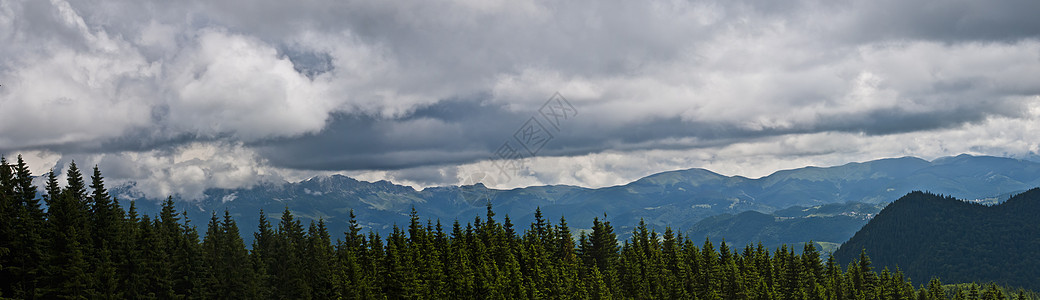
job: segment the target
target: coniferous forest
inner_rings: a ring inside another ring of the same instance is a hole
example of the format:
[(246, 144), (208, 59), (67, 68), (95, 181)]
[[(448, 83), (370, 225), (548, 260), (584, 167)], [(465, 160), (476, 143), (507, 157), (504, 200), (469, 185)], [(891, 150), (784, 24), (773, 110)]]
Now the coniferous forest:
[(891, 203), (833, 254), (840, 261), (853, 261), (864, 248), (872, 255), (874, 263), (879, 266), (902, 266), (906, 275), (916, 278), (935, 275), (954, 282), (965, 282), (971, 280), (995, 281), (1031, 289), (1040, 289), (1040, 225), (1035, 217), (1040, 213), (1040, 187), (1013, 196), (997, 205), (985, 205), (962, 201), (952, 197), (923, 192), (912, 192)]
[(108, 194), (98, 167), (86, 179), (73, 162), (68, 166), (66, 183), (60, 185), (54, 172), (46, 174), (45, 194), (41, 197), (21, 156), (13, 165), (4, 159), (0, 168), (0, 297), (20, 299), (396, 299), (422, 298), (449, 299), (916, 299), (1015, 299), (1034, 298), (1020, 291), (1013, 293), (991, 284), (980, 287), (974, 284), (953, 290), (936, 279), (920, 278), (917, 287), (898, 270), (875, 270), (865, 252), (855, 262), (842, 266), (807, 243), (800, 251), (786, 245), (776, 249), (748, 245), (740, 247), (682, 236), (669, 228), (659, 233), (640, 222), (628, 240), (619, 241), (610, 222), (594, 219), (591, 231), (577, 233), (577, 239), (564, 218), (553, 224), (536, 211), (534, 223), (521, 226), (512, 224), (508, 216), (497, 217), (489, 204), (486, 217), (444, 225), (437, 221), (421, 221), (413, 208), (410, 223), (383, 236), (373, 231), (365, 232), (352, 217), (347, 233), (329, 233), (323, 221), (302, 224), (287, 208), (276, 221), (269, 219), (263, 211), (258, 212), (259, 223), (251, 248), (244, 244), (234, 219), (226, 212), (214, 215), (201, 226), (176, 209), (171, 198), (166, 200), (158, 216), (139, 215), (133, 202), (121, 203)]

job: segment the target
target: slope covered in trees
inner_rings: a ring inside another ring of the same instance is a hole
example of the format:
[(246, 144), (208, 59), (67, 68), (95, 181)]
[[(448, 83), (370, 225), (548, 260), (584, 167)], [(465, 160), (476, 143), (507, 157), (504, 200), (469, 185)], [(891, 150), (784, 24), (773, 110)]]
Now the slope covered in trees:
[(134, 202), (124, 205), (109, 195), (96, 166), (88, 184), (74, 164), (68, 169), (65, 187), (60, 186), (54, 173), (47, 174), (46, 196), (47, 211), (41, 208), (27, 167), (20, 158), (15, 166), (0, 160), (0, 297), (24, 299), (339, 299), (409, 299), (413, 298), (492, 299), (544, 298), (568, 299), (945, 299), (944, 287), (933, 279), (926, 288), (917, 289), (900, 272), (877, 271), (865, 254), (845, 267), (822, 257), (811, 245), (806, 245), (800, 255), (786, 245), (772, 251), (760, 245), (735, 249), (723, 242), (716, 247), (709, 239), (700, 244), (667, 228), (662, 234), (650, 229), (642, 222), (632, 231), (630, 239), (619, 241), (611, 223), (594, 218), (591, 231), (579, 233), (576, 241), (565, 219), (553, 225), (536, 208), (534, 221), (521, 231), (507, 216), (498, 218), (489, 203), (484, 217), (444, 226), (439, 222), (421, 222), (417, 211), (413, 210), (406, 228), (395, 227), (385, 237), (372, 230), (366, 234), (353, 216), (345, 233), (330, 233), (322, 219), (305, 225), (286, 208), (276, 221), (260, 210), (251, 250), (247, 250), (233, 216), (211, 214), (201, 238), (195, 225), (167, 199), (157, 217), (138, 214)]
[(753, 243), (761, 243), (770, 248), (778, 247), (783, 244), (795, 244), (813, 240), (823, 252), (831, 252), (842, 242), (849, 238), (867, 222), (869, 218), (882, 209), (882, 205), (853, 202), (848, 203), (819, 205), (812, 207), (803, 207), (795, 206), (769, 214), (752, 211), (743, 212), (735, 215), (725, 214), (709, 217), (691, 226), (686, 232), (687, 236), (708, 237), (714, 240), (722, 240), (739, 245)]
[(998, 205), (988, 206), (961, 201), (953, 198), (922, 192), (913, 192), (890, 204), (834, 253), (840, 262), (854, 261), (860, 251), (866, 249), (876, 264), (891, 267), (898, 266), (915, 281), (937, 276), (952, 282), (980, 282), (995, 281), (1005, 284), (1040, 290), (1040, 221), (1036, 220), (1040, 212), (1040, 189), (1033, 189), (1015, 196)]

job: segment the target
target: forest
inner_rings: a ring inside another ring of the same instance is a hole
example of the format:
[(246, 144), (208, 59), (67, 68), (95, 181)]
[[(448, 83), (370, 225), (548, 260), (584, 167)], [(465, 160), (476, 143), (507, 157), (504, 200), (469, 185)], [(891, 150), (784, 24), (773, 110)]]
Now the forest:
[(854, 261), (865, 248), (878, 266), (901, 266), (909, 277), (939, 276), (951, 282), (994, 281), (1035, 290), (1040, 288), (1040, 237), (1040, 225), (1035, 217), (1040, 213), (1040, 189), (1034, 188), (1011, 197), (1000, 204), (988, 205), (963, 201), (952, 197), (923, 192), (912, 192), (891, 203), (833, 254), (839, 262)]
[(786, 245), (773, 249), (748, 244), (740, 248), (685, 236), (667, 227), (661, 234), (640, 222), (629, 239), (619, 241), (610, 222), (597, 218), (588, 231), (572, 231), (563, 217), (553, 224), (536, 211), (534, 222), (521, 228), (506, 216), (498, 218), (489, 202), (485, 217), (443, 226), (440, 221), (422, 220), (413, 208), (407, 227), (395, 227), (385, 235), (363, 228), (351, 217), (348, 232), (330, 234), (324, 221), (301, 223), (287, 207), (275, 221), (261, 210), (252, 245), (246, 246), (230, 213), (213, 213), (202, 231), (168, 197), (157, 217), (137, 213), (134, 202), (123, 204), (108, 194), (100, 170), (95, 166), (88, 184), (74, 162), (67, 168), (65, 185), (60, 184), (54, 171), (47, 173), (43, 194), (39, 196), (30, 171), (20, 156), (14, 164), (0, 158), (0, 297), (20, 299), (450, 299), (996, 299), (1035, 299), (1034, 294), (986, 285), (943, 285), (938, 278), (914, 278), (928, 283), (915, 286), (900, 270), (876, 269), (864, 250), (855, 261), (843, 266), (808, 243), (799, 251)]

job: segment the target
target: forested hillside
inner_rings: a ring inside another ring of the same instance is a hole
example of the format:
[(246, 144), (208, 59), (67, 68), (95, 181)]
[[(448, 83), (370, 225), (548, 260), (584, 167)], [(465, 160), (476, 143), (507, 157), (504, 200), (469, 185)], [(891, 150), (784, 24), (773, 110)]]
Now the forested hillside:
[(838, 260), (845, 262), (855, 261), (859, 252), (864, 249), (873, 256), (874, 262), (882, 266), (900, 266), (908, 276), (918, 280), (936, 276), (954, 282), (991, 281), (1033, 289), (1040, 289), (1040, 223), (1036, 220), (1040, 212), (1040, 189), (1033, 189), (1018, 195), (998, 205), (988, 206), (961, 201), (955, 198), (922, 192), (913, 192), (890, 204), (834, 253)]
[(768, 214), (752, 211), (748, 211), (734, 215), (724, 214), (707, 218), (693, 225), (686, 231), (687, 235), (695, 237), (707, 237), (717, 240), (724, 239), (733, 244), (762, 243), (771, 249), (784, 244), (792, 244), (812, 241), (817, 244), (819, 249), (825, 252), (830, 252), (860, 229), (870, 218), (884, 207), (883, 205), (854, 202), (837, 204), (829, 204), (810, 207), (794, 206)]
[[(270, 220), (260, 211), (251, 251), (246, 248), (234, 218), (226, 212), (221, 216), (212, 214), (201, 237), (195, 225), (167, 199), (158, 216), (138, 215), (133, 201), (124, 206), (108, 195), (100, 171), (95, 167), (88, 185), (74, 163), (69, 169), (65, 187), (60, 186), (54, 173), (47, 173), (46, 210), (42, 209), (28, 169), (20, 157), (15, 165), (0, 163), (0, 297), (16, 298), (193, 299), (409, 299), (413, 298), (488, 299), (548, 298), (565, 299), (946, 299), (944, 288), (937, 279), (918, 290), (902, 273), (874, 268), (865, 253), (844, 268), (830, 258), (824, 260), (812, 245), (805, 245), (800, 255), (786, 245), (774, 250), (748, 245), (739, 250), (721, 242), (717, 247), (709, 240), (699, 243), (668, 228), (661, 234), (641, 223), (634, 228), (631, 238), (619, 242), (610, 222), (594, 219), (590, 233), (579, 233), (576, 241), (564, 217), (555, 225), (535, 210), (535, 221), (521, 229), (506, 216), (498, 218), (488, 203), (485, 217), (444, 226), (438, 221), (421, 222), (414, 209), (406, 228), (395, 226), (385, 237), (376, 232), (363, 233), (354, 217), (348, 221), (349, 230), (341, 234), (329, 232), (323, 220), (303, 224), (286, 209), (279, 220)], [(996, 299), (1007, 299), (994, 288), (985, 290)]]

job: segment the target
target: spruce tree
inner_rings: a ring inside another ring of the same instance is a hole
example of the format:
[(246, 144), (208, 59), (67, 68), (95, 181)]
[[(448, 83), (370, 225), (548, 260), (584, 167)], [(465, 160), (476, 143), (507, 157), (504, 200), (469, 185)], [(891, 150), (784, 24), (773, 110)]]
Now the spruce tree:
[[(365, 237), (360, 233), (361, 229), (352, 210), (348, 213), (350, 218), (348, 231), (344, 233), (344, 240), (338, 242), (335, 250), (334, 285), (340, 296), (346, 299), (361, 299), (364, 293), (361, 291), (371, 285), (366, 279), (362, 267), (364, 257), (365, 245)], [(261, 221), (266, 223), (266, 218)]]
[(248, 253), (240, 236), (239, 237), (237, 224), (226, 209), (222, 221), (219, 221), (214, 213), (207, 228), (207, 233), (203, 240), (203, 250), (205, 273), (207, 278), (204, 282), (207, 288), (206, 298), (213, 299), (251, 299), (257, 296), (255, 292), (256, 283), (253, 271), (249, 260)]
[(938, 278), (932, 278), (927, 286), (929, 298), (933, 299), (942, 300), (948, 299), (947, 297), (941, 282)]
[(0, 297), (5, 295), (9, 297), (13, 295), (19, 282), (18, 274), (11, 271), (15, 271), (11, 267), (15, 260), (12, 247), (18, 238), (18, 234), (15, 229), (16, 223), (15, 215), (17, 206), (17, 198), (15, 192), (14, 174), (11, 167), (4, 156), (0, 156)]
[(333, 299), (341, 297), (338, 293), (338, 290), (334, 287), (332, 266), (334, 265), (335, 257), (334, 249), (332, 248), (330, 235), (326, 227), (324, 220), (321, 219), (316, 223), (312, 221), (309, 226), (307, 234), (306, 257), (306, 266), (308, 283), (311, 287), (312, 295), (311, 297), (315, 299)]
[(275, 278), (272, 273), (276, 257), (276, 236), (272, 226), (268, 220), (266, 213), (261, 209), (259, 215), (258, 226), (257, 231), (253, 233), (254, 236), (250, 258), (252, 266), (260, 284), (257, 289), (258, 296), (262, 298), (268, 298), (273, 297), (273, 288), (276, 284)]
[(46, 266), (42, 263), (44, 259), (45, 240), (42, 230), (44, 223), (44, 213), (36, 196), (36, 187), (32, 182), (33, 178), (27, 165), (19, 154), (16, 165), (9, 165), (4, 158), (0, 157), (0, 208), (0, 223), (5, 226), (0, 235), (6, 252), (0, 259), (0, 281), (4, 282), (0, 289), (0, 294), (18, 298), (35, 298), (41, 296), (41, 284), (40, 280)]
[(452, 231), (448, 246), (447, 265), (451, 266), (446, 268), (447, 294), (459, 298), (471, 298), (475, 296), (474, 268), (472, 262), (470, 247), (466, 242), (465, 236), (458, 220), (455, 220), (452, 227)]
[(143, 215), (139, 224), (139, 237), (135, 244), (135, 251), (140, 254), (140, 261), (145, 288), (140, 299), (168, 299), (173, 298), (174, 294), (170, 277), (170, 265), (168, 261), (168, 256), (164, 250), (165, 246), (159, 231), (160, 225), (159, 221), (153, 221), (149, 216)]
[(147, 281), (145, 278), (145, 264), (142, 260), (143, 254), (140, 248), (136, 245), (142, 238), (140, 225), (141, 219), (137, 211), (135, 201), (130, 201), (126, 216), (123, 236), (127, 239), (128, 248), (124, 254), (123, 263), (118, 267), (122, 277), (121, 284), (124, 290), (123, 296), (132, 299), (141, 298), (145, 293), (145, 285)]
[(125, 242), (125, 237), (120, 235), (123, 231), (123, 212), (118, 203), (110, 197), (104, 185), (103, 178), (99, 169), (96, 165), (93, 170), (90, 187), (92, 191), (89, 197), (90, 232), (93, 239), (92, 244), (92, 276), (94, 280), (96, 293), (95, 297), (109, 299), (121, 297), (120, 275), (116, 273), (118, 266), (123, 264), (119, 259), (123, 257)]
[(69, 168), (66, 173), (66, 177), (67, 183), (66, 188), (74, 200), (81, 205), (81, 209), (85, 211), (89, 211), (88, 198), (86, 189), (86, 185), (83, 179), (82, 175), (74, 161), (69, 163)]
[(295, 219), (286, 206), (281, 218), (274, 241), (274, 260), (278, 262), (272, 265), (271, 272), (274, 282), (274, 298), (301, 298), (310, 299), (311, 289), (306, 280), (304, 259), (308, 259), (304, 255), (306, 246), (305, 237), (300, 221)]
[(86, 260), (86, 250), (89, 245), (89, 236), (86, 231), (86, 213), (77, 202), (68, 191), (49, 196), (49, 205), (46, 232), (50, 237), (47, 247), (47, 267), (45, 275), (44, 298), (62, 298), (67, 299), (87, 297), (90, 278), (87, 273), (89, 266)]

